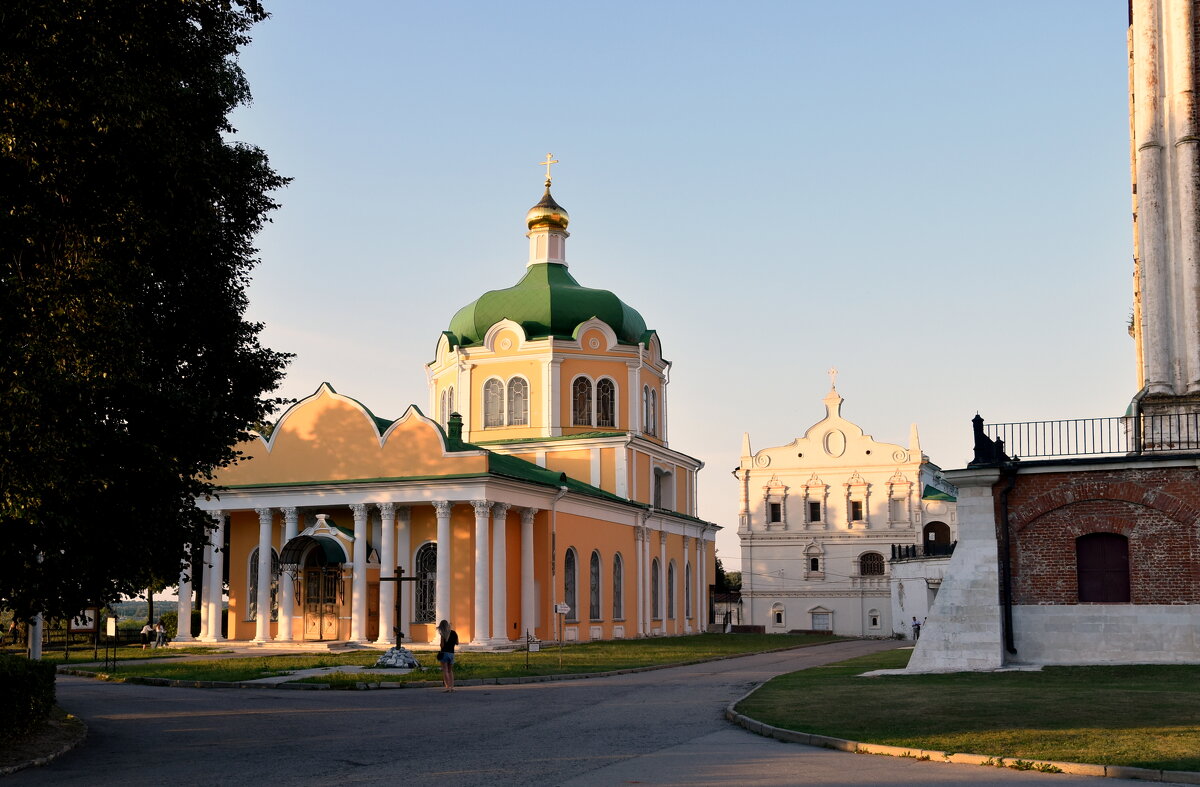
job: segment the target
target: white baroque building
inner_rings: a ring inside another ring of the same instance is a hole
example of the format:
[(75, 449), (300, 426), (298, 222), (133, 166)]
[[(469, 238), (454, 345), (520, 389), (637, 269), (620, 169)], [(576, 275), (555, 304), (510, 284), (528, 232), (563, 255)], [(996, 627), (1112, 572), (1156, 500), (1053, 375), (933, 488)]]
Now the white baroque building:
[[(816, 630), (851, 636), (909, 635), (912, 615), (922, 619), (936, 592), (942, 564), (957, 538), (956, 490), (921, 450), (915, 423), (911, 428), (909, 447), (877, 441), (841, 416), (842, 398), (833, 386), (824, 400), (827, 416), (790, 443), (753, 452), (745, 434), (737, 476), (740, 487), (739, 537), (741, 542), (743, 622), (776, 632)], [(894, 567), (902, 563), (910, 568), (902, 582), (893, 581)], [(912, 571), (912, 562), (931, 556), (927, 570)]]

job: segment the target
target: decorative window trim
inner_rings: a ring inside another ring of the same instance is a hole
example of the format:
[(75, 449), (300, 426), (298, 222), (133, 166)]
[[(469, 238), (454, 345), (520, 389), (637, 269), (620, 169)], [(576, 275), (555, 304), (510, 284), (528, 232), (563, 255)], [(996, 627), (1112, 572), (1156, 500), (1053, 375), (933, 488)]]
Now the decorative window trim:
[[(483, 417), (483, 429), (503, 428), (506, 424), (505, 417), (506, 399), (507, 388), (504, 380), (497, 376), (491, 376), (484, 380), (481, 389)], [(497, 409), (493, 411), (489, 406), (489, 387), (493, 382), (498, 388), (498, 392), (496, 404)]]
[[(257, 621), (257, 601), (258, 561), (259, 545), (254, 545), (247, 559), (246, 574), (247, 581), (246, 613), (243, 621)], [(271, 570), (270, 601), (271, 610), (270, 619), (273, 623), (278, 621), (278, 601), (280, 564), (278, 551), (272, 545), (271, 550)]]
[[(768, 483), (763, 487), (764, 511), (764, 523), (767, 530), (782, 530), (787, 528), (788, 508), (786, 503), (789, 487), (781, 482), (777, 475), (773, 475)], [(779, 505), (779, 520), (772, 520), (772, 505)]]
[[(530, 408), (532, 396), (532, 386), (528, 378), (520, 373), (509, 378), (505, 385), (504, 422), (507, 426), (529, 426), (531, 418)], [(519, 415), (514, 413), (512, 406), (513, 387), (516, 382), (524, 383), (524, 412), (520, 415), (524, 419), (520, 422), (515, 421)]]
[(643, 386), (643, 417), (642, 430), (644, 434), (651, 436), (657, 436), (658, 430), (657, 390), (647, 384)]
[[(886, 483), (888, 500), (887, 505), (888, 525), (911, 526), (913, 522), (911, 501), (912, 497), (913, 484), (898, 468), (895, 473)], [(895, 516), (893, 510), (895, 501), (899, 501), (900, 517)]]
[(780, 602), (773, 602), (770, 608), (770, 624), (772, 628), (786, 629), (786, 607)]
[(412, 606), (412, 622), (419, 624), (436, 624), (436, 568), (438, 547), (436, 541), (426, 541), (415, 549), (412, 556), (413, 576), (418, 578), (422, 572), (421, 567), (421, 559), (429, 560), (424, 556), (432, 554), (433, 571), (425, 571), (425, 576), (414, 583)]
[(624, 595), (623, 590), (624, 574), (623, 557), (620, 552), (615, 552), (613, 559), (612, 584), (612, 616), (615, 621), (624, 620)]
[[(835, 611), (821, 606), (815, 606), (805, 611), (810, 617), (810, 629), (814, 631), (827, 631), (831, 633), (835, 630)], [(816, 625), (818, 616), (825, 616), (829, 624), (827, 628), (821, 628)]]
[[(882, 577), (886, 576), (886, 563), (882, 554), (873, 550), (868, 550), (859, 554), (855, 561), (858, 577)], [(869, 572), (864, 571), (864, 561), (869, 558), (878, 558), (878, 561), (873, 560), (869, 560), (873, 567), (876, 562), (878, 562), (879, 572)]]
[(653, 557), (651, 561), (651, 620), (662, 620), (661, 608), (662, 582), (662, 574), (661, 565), (658, 557)]
[[(864, 480), (858, 471), (855, 471), (844, 485), (845, 491), (845, 524), (848, 529), (853, 529), (856, 524), (865, 529), (870, 529), (870, 509), (869, 505), (870, 489), (870, 484)], [(858, 519), (853, 518), (852, 503), (860, 503), (862, 516)]]
[(450, 385), (442, 389), (439, 399), (439, 422), (444, 428), (448, 428), (449, 418), (450, 414), (455, 411), (454, 396), (454, 386)]
[[(809, 580), (823, 580), (825, 576), (824, 568), (825, 558), (824, 550), (822, 545), (816, 541), (812, 541), (805, 547), (804, 554), (804, 579)], [(817, 561), (817, 567), (815, 570), (812, 566), (813, 560)]]
[(666, 615), (666, 619), (673, 620), (677, 619), (676, 598), (676, 593), (677, 575), (676, 562), (673, 558), (668, 562), (667, 576)]
[[(620, 423), (620, 386), (616, 379), (609, 375), (601, 375), (595, 379), (594, 391), (592, 405), (593, 414), (592, 421), (596, 428), (618, 428)], [(603, 382), (609, 382), (612, 386), (612, 393), (610, 401), (611, 407), (611, 424), (601, 426), (600, 387)]]
[(664, 467), (656, 464), (652, 469), (651, 481), (652, 485), (651, 494), (651, 503), (654, 508), (662, 510), (675, 511), (677, 502), (675, 484), (675, 475), (672, 468)]
[[(828, 509), (828, 494), (829, 486), (822, 481), (815, 471), (803, 487), (803, 502), (802, 511), (806, 528), (819, 526), (823, 529), (828, 527), (829, 514)], [(819, 517), (815, 519), (811, 516), (810, 507), (814, 503), (819, 506)]]
[(685, 560), (684, 569), (684, 583), (683, 587), (684, 605), (684, 620), (694, 618), (692, 593), (693, 579), (692, 565), (690, 561)]
[(871, 630), (878, 630), (882, 628), (882, 615), (878, 609), (868, 609), (866, 615), (866, 627)]

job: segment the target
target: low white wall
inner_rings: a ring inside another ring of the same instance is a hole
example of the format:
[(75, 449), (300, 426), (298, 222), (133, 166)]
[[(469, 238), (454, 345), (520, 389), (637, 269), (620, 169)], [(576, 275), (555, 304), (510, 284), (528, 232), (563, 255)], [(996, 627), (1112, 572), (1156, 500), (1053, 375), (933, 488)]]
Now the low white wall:
[(911, 640), (912, 634), (911, 622), (914, 617), (919, 621), (925, 621), (930, 613), (931, 606), (951, 559), (947, 556), (916, 558), (890, 561), (891, 615), (891, 631)]
[(1011, 662), (1038, 664), (1200, 663), (1200, 605), (1121, 605), (1017, 605), (1012, 609), (1017, 657), (1008, 657)]

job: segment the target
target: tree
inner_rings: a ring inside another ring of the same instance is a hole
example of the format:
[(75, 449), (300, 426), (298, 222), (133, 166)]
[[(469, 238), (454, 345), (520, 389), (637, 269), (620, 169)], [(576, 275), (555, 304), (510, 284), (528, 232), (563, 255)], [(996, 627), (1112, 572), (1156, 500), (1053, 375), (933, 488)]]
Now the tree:
[(178, 577), (186, 544), (202, 543), (212, 523), (195, 502), (213, 492), (212, 473), (236, 460), (235, 443), (281, 403), (270, 397), (290, 356), (260, 346), (260, 325), (244, 320), (248, 276), (256, 260), (252, 239), (276, 205), (268, 194), (286, 184), (260, 149), (230, 141), (229, 112), (251, 98), (236, 55), (265, 13), (254, 0), (25, 0), (0, 7), (0, 311), (0, 603), (27, 619), (38, 612), (60, 617)]

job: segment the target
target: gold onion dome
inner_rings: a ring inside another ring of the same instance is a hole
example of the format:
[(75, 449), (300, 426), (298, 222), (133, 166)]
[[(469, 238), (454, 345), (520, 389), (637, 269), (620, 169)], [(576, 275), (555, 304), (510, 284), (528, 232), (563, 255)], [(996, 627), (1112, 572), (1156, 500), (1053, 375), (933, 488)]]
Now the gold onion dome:
[(549, 181), (547, 181), (545, 193), (540, 201), (529, 210), (526, 217), (527, 225), (530, 230), (540, 226), (554, 227), (565, 230), (569, 222), (569, 214), (565, 209), (556, 203), (551, 195)]

